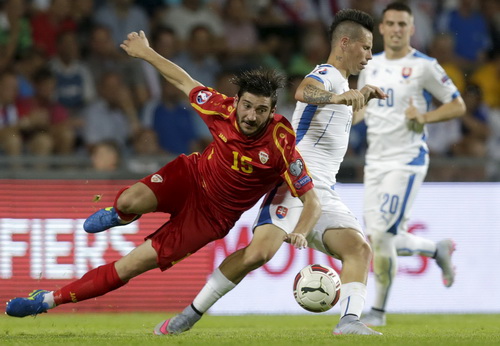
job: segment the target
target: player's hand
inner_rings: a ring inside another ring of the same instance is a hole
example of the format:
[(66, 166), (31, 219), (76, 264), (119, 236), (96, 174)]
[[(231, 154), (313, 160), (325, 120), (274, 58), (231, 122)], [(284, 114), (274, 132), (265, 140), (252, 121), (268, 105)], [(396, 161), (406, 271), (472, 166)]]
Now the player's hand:
[(407, 120), (407, 125), (409, 130), (419, 133), (422, 133), (424, 128), (425, 120), (425, 119), (424, 115), (419, 112), (417, 108), (413, 105), (413, 101), (410, 97), (409, 106), (405, 111), (405, 115)]
[(284, 241), (288, 243), (289, 243), (295, 247), (295, 248), (300, 249), (306, 248), (308, 243), (304, 235), (299, 233), (291, 233), (286, 235), (285, 234)]
[(387, 98), (387, 94), (383, 92), (381, 88), (371, 85), (366, 84), (360, 91), (364, 96), (365, 100), (365, 104), (369, 102), (370, 100), (375, 98), (378, 99), (385, 99)]
[(145, 35), (145, 34), (142, 30), (138, 33), (136, 32), (132, 32), (127, 35), (127, 39), (123, 41), (123, 42), (120, 46), (129, 56), (137, 58), (143, 58), (145, 53), (150, 46), (148, 40)]
[(339, 104), (344, 104), (348, 106), (352, 106), (353, 110), (353, 112), (355, 112), (364, 107), (365, 103), (365, 99), (364, 95), (358, 90), (356, 89), (352, 89), (339, 95), (336, 95), (336, 98), (334, 103)]

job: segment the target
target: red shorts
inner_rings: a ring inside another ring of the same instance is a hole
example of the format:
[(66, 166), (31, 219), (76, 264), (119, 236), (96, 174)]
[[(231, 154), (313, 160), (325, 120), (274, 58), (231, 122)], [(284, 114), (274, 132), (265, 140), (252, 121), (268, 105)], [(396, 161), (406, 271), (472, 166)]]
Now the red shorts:
[(157, 172), (140, 180), (154, 192), (158, 202), (157, 212), (171, 213), (170, 220), (163, 225), (156, 231), (144, 239), (152, 239), (152, 244), (158, 255), (157, 262), (162, 272), (181, 260), (194, 253), (211, 241), (224, 237), (238, 219), (230, 220), (225, 217), (214, 215), (210, 200), (205, 194), (198, 180), (198, 175), (196, 167), (199, 157), (196, 153), (189, 156), (182, 155), (163, 167)]

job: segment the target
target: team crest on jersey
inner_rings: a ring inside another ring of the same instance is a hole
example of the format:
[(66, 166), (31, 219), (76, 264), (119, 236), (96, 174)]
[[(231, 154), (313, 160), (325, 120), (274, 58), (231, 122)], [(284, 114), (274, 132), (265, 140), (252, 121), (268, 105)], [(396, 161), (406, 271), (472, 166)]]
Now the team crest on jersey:
[(201, 90), (196, 97), (196, 102), (201, 105), (202, 104), (206, 103), (208, 100), (212, 95), (212, 93), (208, 91), (204, 90)]
[(409, 77), (412, 73), (412, 68), (410, 67), (404, 67), (402, 70), (402, 75), (404, 79), (405, 77), (405, 79)]
[(288, 210), (288, 208), (282, 206), (278, 206), (278, 208), (276, 210), (276, 216), (280, 219), (282, 219), (286, 217)]
[(260, 161), (262, 164), (266, 164), (268, 162), (269, 156), (266, 152), (262, 151), (259, 152), (259, 157)]
[(154, 183), (159, 183), (163, 182), (163, 180), (162, 176), (158, 174), (154, 174), (151, 178), (151, 182)]
[(297, 159), (296, 161), (292, 162), (289, 166), (290, 173), (294, 176), (300, 176), (302, 173), (304, 168), (304, 164), (301, 159)]
[(322, 75), (326, 75), (328, 71), (326, 67), (321, 67), (323, 68), (319, 68), (314, 71), (315, 72)]

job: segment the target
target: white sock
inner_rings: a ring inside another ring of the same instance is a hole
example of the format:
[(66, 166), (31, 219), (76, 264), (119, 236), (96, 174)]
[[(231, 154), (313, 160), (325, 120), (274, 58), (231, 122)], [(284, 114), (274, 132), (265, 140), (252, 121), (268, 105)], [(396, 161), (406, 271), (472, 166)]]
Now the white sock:
[(395, 242), (398, 256), (405, 256), (420, 255), (428, 257), (433, 257), (436, 252), (436, 243), (428, 239), (422, 237), (416, 236), (411, 233), (403, 232), (395, 237)]
[(385, 311), (391, 286), (397, 272), (397, 255), (395, 245), (395, 235), (388, 233), (381, 233), (383, 234), (372, 235), (372, 246), (374, 255), (373, 266), (374, 264), (375, 284), (375, 299), (373, 307), (380, 310)]
[(48, 304), (50, 310), (56, 306), (54, 300), (54, 296), (53, 291), (50, 292), (45, 294), (44, 297), (43, 302)]
[(217, 301), (228, 292), (232, 290), (236, 285), (225, 277), (218, 267), (212, 274), (205, 285), (193, 301), (193, 305), (200, 313), (204, 313)]
[(355, 315), (359, 318), (364, 308), (367, 291), (366, 285), (360, 282), (349, 282), (341, 285), (340, 308), (340, 316), (341, 318), (348, 314)]

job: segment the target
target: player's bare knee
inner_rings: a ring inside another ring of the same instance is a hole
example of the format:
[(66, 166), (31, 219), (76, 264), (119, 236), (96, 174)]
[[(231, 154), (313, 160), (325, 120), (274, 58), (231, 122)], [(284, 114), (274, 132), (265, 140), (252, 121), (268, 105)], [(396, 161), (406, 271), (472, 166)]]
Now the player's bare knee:
[(364, 262), (368, 263), (371, 261), (372, 257), (372, 249), (370, 245), (364, 238), (362, 240), (360, 237), (360, 240), (356, 242), (355, 246), (353, 247), (352, 251), (358, 258)]
[(392, 233), (382, 232), (376, 232), (371, 235), (371, 245), (375, 256), (383, 256), (385, 257), (390, 256), (395, 251), (394, 236)]
[(350, 257), (358, 262), (362, 262), (368, 265), (372, 258), (372, 251), (371, 247), (367, 241), (364, 238), (360, 237), (350, 245), (348, 251), (344, 252), (343, 258), (344, 260)]
[(128, 214), (132, 213), (130, 211), (132, 208), (133, 202), (133, 198), (129, 198), (127, 194), (125, 192), (120, 195), (120, 196), (116, 202), (116, 208), (123, 213)]
[(123, 213), (127, 214), (131, 214), (136, 213), (135, 209), (137, 209), (137, 206), (139, 202), (140, 204), (140, 200), (139, 196), (128, 190), (125, 190), (118, 198), (116, 204), (117, 209)]

